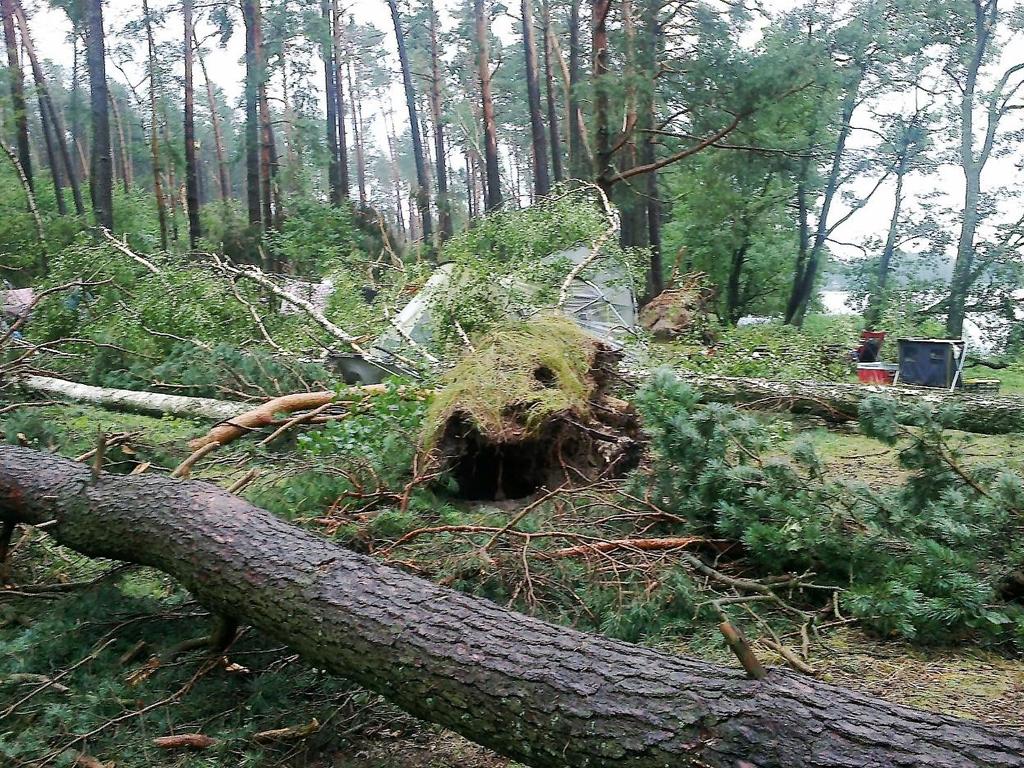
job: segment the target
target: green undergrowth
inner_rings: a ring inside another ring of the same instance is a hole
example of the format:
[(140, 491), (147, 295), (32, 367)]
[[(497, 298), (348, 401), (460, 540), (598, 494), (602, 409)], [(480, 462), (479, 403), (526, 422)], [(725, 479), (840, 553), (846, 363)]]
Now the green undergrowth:
[(652, 344), (651, 355), (656, 363), (703, 373), (775, 379), (819, 379), (835, 381), (853, 380), (853, 367), (847, 354), (859, 344), (858, 319), (851, 316), (810, 316), (802, 328), (785, 325), (778, 321), (740, 327), (719, 328), (717, 341), (711, 347), (696, 339)]
[[(171, 580), (156, 572), (138, 568), (95, 586), (64, 595), (41, 595), (23, 599), (0, 597), (0, 709), (9, 706), (40, 684), (15, 675), (55, 676), (79, 664), (59, 680), (67, 690), (52, 688), (33, 697), (4, 720), (0, 730), (0, 762), (15, 768), (71, 747), (57, 756), (52, 765), (69, 766), (78, 750), (121, 766), (309, 766), (315, 755), (356, 752), (366, 735), (386, 729), (394, 736), (413, 732), (422, 727), (377, 697), (301, 662), (286, 648), (249, 629), (229, 650), (230, 669), (214, 662), (200, 650), (151, 668), (151, 660), (183, 641), (210, 632), (213, 619)], [(154, 737), (199, 732), (218, 740), (203, 753), (158, 749), (151, 744)], [(315, 717), (322, 730), (300, 742), (256, 743), (252, 736), (259, 731), (309, 724)], [(33, 542), (18, 561), (49, 562), (56, 575), (67, 575), (66, 551), (45, 551)], [(108, 725), (114, 719), (176, 696), (147, 713)], [(118, 659), (141, 641), (145, 650), (125, 664)], [(72, 743), (75, 736), (104, 729), (83, 743)]]

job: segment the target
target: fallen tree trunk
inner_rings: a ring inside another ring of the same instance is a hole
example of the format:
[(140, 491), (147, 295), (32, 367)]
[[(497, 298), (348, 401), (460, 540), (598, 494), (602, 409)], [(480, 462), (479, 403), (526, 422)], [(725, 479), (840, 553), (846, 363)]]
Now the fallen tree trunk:
[(1024, 734), (899, 706), (776, 669), (761, 681), (750, 681), (739, 671), (555, 626), (434, 584), (346, 550), (286, 522), (214, 486), (150, 476), (92, 475), (87, 467), (29, 449), (0, 446), (0, 520), (32, 524), (53, 520), (46, 530), (60, 542), (84, 554), (150, 565), (176, 577), (210, 609), (255, 627), (290, 646), (312, 664), (351, 679), (379, 693), (418, 717), (444, 725), (479, 743), (532, 766), (646, 768), (677, 766), (784, 768), (883, 768), (1024, 768)]
[[(933, 389), (824, 382), (808, 380), (785, 381), (743, 377), (728, 377), (679, 371), (678, 375), (698, 392), (706, 402), (719, 402), (763, 410), (780, 410), (817, 416), (836, 423), (857, 420), (859, 404), (869, 396), (879, 395), (892, 398), (907, 407), (923, 404), (936, 408), (946, 405), (958, 406), (959, 411), (950, 425), (955, 429), (982, 434), (1004, 434), (1024, 431), (1024, 397), (951, 393)], [(165, 414), (223, 420), (264, 409), (265, 403), (257, 406), (238, 402), (97, 387), (42, 376), (27, 376), (19, 379), (19, 385), (28, 390), (101, 407), (159, 416)], [(322, 396), (305, 402), (303, 407), (314, 407), (323, 402), (324, 393), (307, 393)], [(218, 439), (211, 434), (210, 441)]]
[(703, 400), (766, 410), (781, 410), (817, 416), (836, 423), (857, 420), (859, 404), (869, 397), (879, 395), (894, 399), (907, 408), (923, 404), (934, 409), (945, 406), (956, 406), (959, 411), (949, 426), (964, 431), (986, 434), (1001, 434), (1024, 431), (1024, 398), (1017, 396), (982, 395), (962, 393), (952, 393), (935, 389), (828, 382), (807, 380), (783, 381), (744, 377), (727, 377), (679, 371), (677, 375), (700, 393)]
[(235, 417), (254, 408), (251, 404), (207, 398), (193, 397), (92, 386), (55, 378), (39, 376), (26, 376), (18, 378), (17, 383), (21, 388), (61, 399), (93, 405), (112, 410), (125, 411), (157, 416), (168, 414), (188, 418), (203, 418), (221, 421)]

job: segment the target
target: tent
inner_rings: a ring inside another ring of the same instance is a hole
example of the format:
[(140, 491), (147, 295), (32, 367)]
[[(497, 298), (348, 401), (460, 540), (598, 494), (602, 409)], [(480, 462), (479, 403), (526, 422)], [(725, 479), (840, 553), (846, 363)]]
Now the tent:
[[(570, 282), (561, 311), (598, 339), (619, 349), (634, 332), (637, 321), (637, 306), (631, 280), (625, 265), (599, 255), (593, 260), (590, 246), (580, 245), (540, 258), (537, 263), (553, 267), (566, 277), (585, 264)], [(449, 292), (459, 290), (460, 273), (457, 265), (451, 263), (440, 266), (416, 295), (392, 321), (392, 326), (368, 345), (366, 355), (338, 355), (332, 361), (349, 383), (376, 383), (393, 374), (415, 375), (418, 361), (433, 359), (433, 322), (431, 307)], [(550, 300), (545, 300), (543, 295), (550, 286), (540, 285), (520, 275), (512, 274), (496, 280), (495, 289), (509, 297), (509, 318), (524, 318), (552, 308)]]

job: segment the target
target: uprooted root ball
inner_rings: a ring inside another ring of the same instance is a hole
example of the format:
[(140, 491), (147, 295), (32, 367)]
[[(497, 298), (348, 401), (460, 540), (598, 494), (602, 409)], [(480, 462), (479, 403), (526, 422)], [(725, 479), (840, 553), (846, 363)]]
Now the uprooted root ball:
[(562, 316), (543, 316), (499, 329), (488, 336), (449, 373), (428, 411), (420, 445), (431, 471), (444, 470), (457, 481), (459, 497), (475, 500), (525, 498), (543, 487), (553, 488), (563, 484), (582, 484), (601, 478), (619, 475), (636, 465), (640, 452), (638, 420), (630, 405), (607, 394), (620, 353), (584, 332)]

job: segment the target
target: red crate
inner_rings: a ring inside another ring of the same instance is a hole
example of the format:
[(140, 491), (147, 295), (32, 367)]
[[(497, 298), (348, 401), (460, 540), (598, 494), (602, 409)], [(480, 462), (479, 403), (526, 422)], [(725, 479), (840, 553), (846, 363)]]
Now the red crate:
[(898, 366), (894, 364), (884, 363), (862, 363), (857, 365), (857, 373), (859, 381), (866, 384), (875, 384), (890, 385), (893, 383)]

